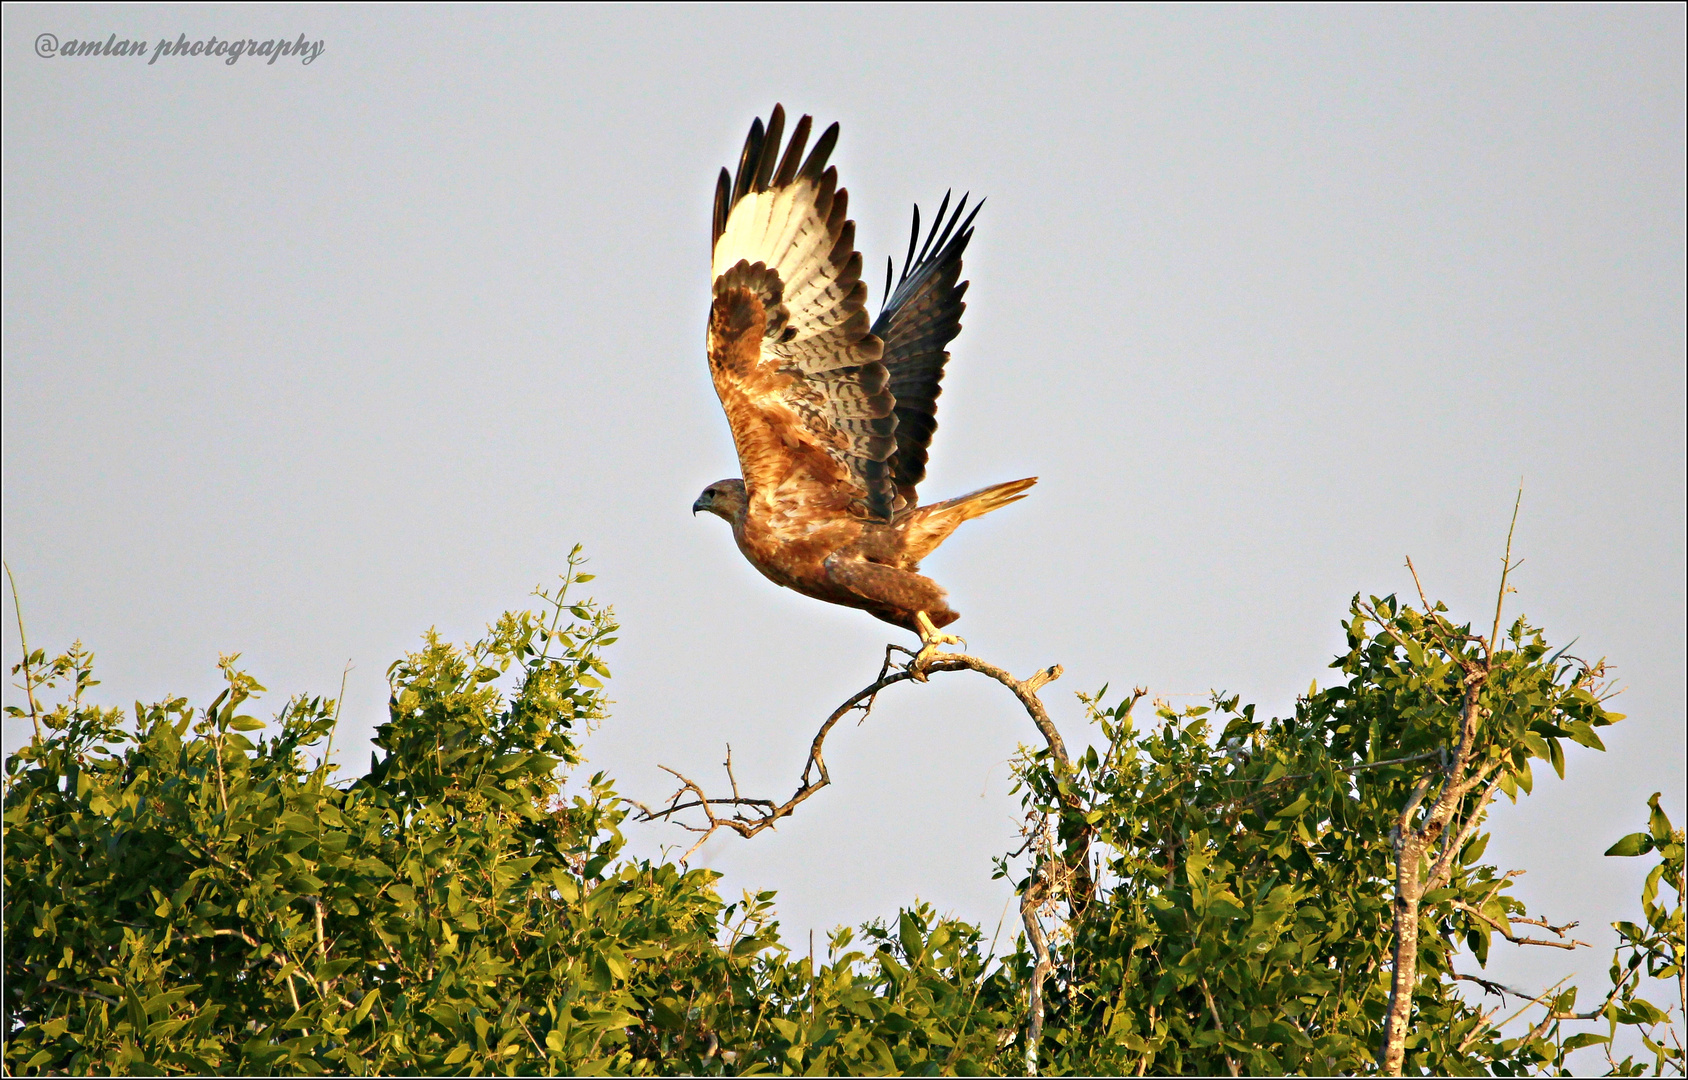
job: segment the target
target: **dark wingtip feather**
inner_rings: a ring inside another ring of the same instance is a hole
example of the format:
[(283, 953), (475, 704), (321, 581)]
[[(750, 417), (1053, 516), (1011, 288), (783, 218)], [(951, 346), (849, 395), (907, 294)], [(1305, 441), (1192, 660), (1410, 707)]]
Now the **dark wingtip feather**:
[(752, 191), (760, 192), (766, 190), (775, 168), (783, 134), (785, 116), (783, 106), (776, 103), (770, 115), (752, 179)]
[(959, 331), (967, 283), (958, 281), (963, 256), (984, 201), (971, 205), (970, 192), (953, 204), (953, 191), (946, 193), (929, 227), (923, 232), (916, 207), (908, 252), (896, 289), (872, 327), (887, 343), (882, 361), (891, 373), (890, 389), (896, 400), (898, 450), (889, 462), (899, 497), (913, 504), (918, 484), (925, 478), (929, 444), (937, 427), (935, 414), (945, 365), (949, 361), (948, 345)]
[(887, 270), (885, 288), (882, 301), (882, 306), (889, 303), (894, 270), (894, 257), (888, 255), (887, 260)]
[(732, 181), (727, 169), (723, 167), (720, 171), (715, 194), (713, 210), (713, 227), (712, 244), (718, 241), (723, 233), (730, 210)]
[(913, 264), (914, 255), (920, 232), (920, 217), (918, 204), (914, 204), (913, 211), (913, 220), (909, 245), (902, 273), (899, 278), (899, 282), (907, 278), (910, 268)]
[(932, 226), (925, 243), (922, 247), (917, 262), (924, 262), (932, 247), (933, 240), (944, 221), (953, 190), (949, 190), (945, 195), (933, 219)]
[[(961, 234), (966, 234), (970, 233), (974, 220), (982, 209), (986, 202), (986, 198), (981, 198), (962, 224), (960, 230)], [(963, 206), (967, 200), (964, 195)]]
[[(946, 250), (952, 231), (966, 206), (967, 196), (965, 194), (936, 240), (933, 249), (940, 258)], [(921, 258), (925, 258), (924, 251)], [(936, 231), (936, 223), (933, 230)]]
[(795, 179), (810, 132), (812, 119), (809, 115), (804, 115), (800, 119), (794, 129), (788, 146), (777, 170), (773, 183), (774, 187), (782, 187), (790, 183)]
[(827, 161), (839, 138), (839, 124), (835, 122), (824, 131), (798, 173), (812, 180), (818, 180), (826, 167)]
[(750, 183), (753, 177), (755, 167), (759, 160), (765, 133), (762, 120), (756, 117), (753, 123), (744, 145), (736, 174), (731, 200), (735, 204), (750, 191)]

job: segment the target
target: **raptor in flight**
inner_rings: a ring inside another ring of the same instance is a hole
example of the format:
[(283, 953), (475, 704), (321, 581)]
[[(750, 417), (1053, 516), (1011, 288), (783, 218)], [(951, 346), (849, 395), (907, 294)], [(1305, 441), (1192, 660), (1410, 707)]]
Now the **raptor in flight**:
[(949, 342), (958, 334), (967, 282), (958, 282), (977, 207), (964, 218), (966, 197), (950, 213), (947, 195), (922, 245), (918, 207), (904, 269), (893, 287), (888, 264), (885, 307), (871, 325), (846, 195), (827, 161), (838, 139), (838, 124), (832, 124), (806, 153), (812, 118), (801, 117), (782, 151), (784, 109), (776, 104), (767, 123), (753, 122), (735, 174), (721, 170), (713, 213), (713, 297), (707, 331), (708, 366), (731, 429), (744, 477), (711, 483), (693, 505), (727, 520), (741, 553), (775, 583), (823, 601), (854, 607), (921, 635), (921, 658), (958, 639), (938, 632), (957, 618), (938, 584), (919, 574), (919, 564), (963, 522), (1022, 498), (1037, 478), (1002, 483), (953, 499), (919, 506), (915, 490), (924, 477)]

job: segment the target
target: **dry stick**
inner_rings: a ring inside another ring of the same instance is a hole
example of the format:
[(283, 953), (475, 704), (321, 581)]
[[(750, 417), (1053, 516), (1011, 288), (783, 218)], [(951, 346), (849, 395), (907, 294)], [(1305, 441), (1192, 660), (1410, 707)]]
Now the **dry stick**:
[[(1499, 1026), (1496, 1030), (1522, 1015), (1532, 1006), (1541, 1003), (1573, 976), (1567, 975), (1527, 1003)], [(1553, 1011), (1550, 1007), (1542, 1021), (1531, 1029), (1521, 1042), (1528, 1043), (1537, 1038), (1556, 1017)], [(1576, 1018), (1571, 1014), (1563, 1018)]]
[[(1338, 766), (1333, 771), (1339, 773), (1349, 773), (1390, 766), (1415, 762), (1441, 756), (1443, 750), (1437, 749), (1402, 757), (1363, 763), (1349, 766)], [(1287, 781), (1312, 778), (1320, 774), (1313, 772), (1299, 774), (1289, 774), (1272, 781), (1273, 786)]]
[(1510, 557), (1511, 547), (1522, 496), (1522, 485), (1515, 500), (1515, 505), (1508, 533), (1503, 561), (1503, 569), (1498, 593), (1492, 632), (1489, 640), (1491, 647), (1498, 642), (1498, 633), (1501, 620), (1502, 608), (1507, 590), (1507, 579), (1511, 569), (1515, 568), (1511, 563)]
[(352, 662), (349, 658), (343, 671), (339, 697), (335, 700), (335, 708), (326, 748), (320, 762), (322, 766), (329, 766), (340, 713), (344, 701), (346, 684), (349, 673), (353, 668)]
[[(1478, 918), (1511, 942), (1520, 945), (1532, 945), (1573, 950), (1578, 947), (1590, 947), (1588, 943), (1573, 939), (1569, 941), (1555, 941), (1515, 936), (1504, 922), (1495, 919), (1462, 901), (1455, 900), (1453, 906)], [(1563, 937), (1565, 932), (1578, 924), (1573, 923), (1563, 927), (1555, 927), (1543, 920), (1519, 917), (1507, 920), (1541, 926)]]
[[(702, 826), (679, 822), (687, 830), (704, 834), (687, 854), (687, 858), (717, 829), (728, 828), (747, 838), (773, 827), (819, 790), (831, 784), (823, 753), (824, 741), (836, 724), (851, 711), (861, 709), (865, 718), (880, 691), (898, 683), (915, 679), (918, 674), (907, 667), (888, 672), (883, 667), (881, 676), (836, 708), (815, 734), (797, 790), (783, 803), (740, 795), (730, 766), (730, 748), (727, 769), (734, 795), (727, 797), (709, 797), (698, 782), (668, 766), (658, 766), (681, 782), (681, 786), (665, 807), (655, 810), (630, 799), (641, 812), (640, 821), (668, 820), (685, 810), (701, 810), (706, 820)], [(1063, 741), (1035, 692), (1061, 674), (1059, 665), (1041, 670), (1022, 682), (1001, 668), (965, 654), (943, 653), (922, 668), (921, 673), (973, 670), (1001, 682), (1016, 694), (1045, 738), (1054, 757), (1065, 767), (1069, 762)], [(732, 807), (732, 813), (725, 816), (717, 813), (715, 807)]]
[(1508, 994), (1526, 1000), (1532, 996), (1526, 991), (1497, 982), (1476, 976), (1461, 973), (1453, 972), (1451, 977), (1457, 981), (1468, 981), (1478, 984), (1487, 992), (1494, 993), (1503, 998)]
[(3, 564), (12, 592), (23, 657), (21, 668), (25, 678), (26, 697), (34, 730), (35, 739), (39, 741), (41, 737), (37, 703), (33, 693), (35, 682), (21, 611), (21, 603), (13, 574), (8, 564)]
[[(999, 922), (994, 932), (990, 947), (987, 952), (985, 961), (981, 966), (978, 980), (966, 1014), (965, 1013), (959, 1031), (964, 1031), (967, 1020), (971, 1018), (979, 995), (986, 980), (989, 960), (995, 956), (995, 946), (999, 938), (1002, 925), (1005, 920), (1007, 907), (1012, 898), (1010, 897), (999, 916)], [(952, 1059), (955, 1052), (959, 1052), (960, 1043), (957, 1043), (957, 1051), (952, 1052)]]
[[(817, 791), (829, 784), (830, 780), (821, 752), (825, 738), (840, 719), (854, 709), (861, 708), (865, 715), (880, 690), (913, 677), (905, 668), (891, 674), (884, 674), (838, 707), (822, 725), (813, 741), (797, 791), (784, 803), (776, 804), (773, 800), (741, 797), (737, 792), (731, 798), (711, 798), (703, 790), (701, 785), (668, 766), (658, 766), (680, 780), (682, 786), (662, 810), (653, 810), (643, 804), (630, 800), (642, 812), (641, 821), (666, 820), (685, 810), (698, 809), (703, 811), (707, 824), (699, 826), (678, 822), (687, 830), (704, 834), (680, 861), (684, 863), (713, 832), (721, 828), (729, 828), (748, 838), (774, 825)], [(735, 808), (731, 816), (721, 817), (714, 812), (714, 806), (730, 806)], [(694, 801), (683, 801), (688, 792), (695, 796)], [(744, 810), (752, 810), (755, 816), (745, 816)]]

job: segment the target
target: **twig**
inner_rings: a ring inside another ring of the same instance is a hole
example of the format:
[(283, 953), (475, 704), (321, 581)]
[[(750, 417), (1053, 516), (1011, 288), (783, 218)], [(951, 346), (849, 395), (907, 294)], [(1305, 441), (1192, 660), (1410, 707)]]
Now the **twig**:
[(1544, 927), (1563, 939), (1565, 932), (1579, 924), (1574, 922), (1562, 927), (1553, 926), (1545, 921), (1521, 917), (1501, 922), (1463, 901), (1455, 900), (1453, 906), (1479, 919), (1514, 944), (1560, 948), (1570, 951), (1578, 947), (1589, 947), (1589, 943), (1573, 939), (1569, 941), (1554, 941), (1513, 935), (1506, 922), (1518, 922)]
[[(1411, 763), (1438, 757), (1444, 753), (1440, 748), (1412, 755), (1347, 766), (1336, 766), (1334, 772), (1349, 773), (1401, 764)], [(1287, 781), (1312, 778), (1320, 774), (1314, 772), (1300, 774), (1289, 774), (1272, 781), (1273, 786)]]
[(1565, 932), (1581, 924), (1579, 920), (1560, 926), (1556, 926), (1544, 920), (1521, 916), (1508, 919), (1514, 923), (1523, 923), (1538, 926), (1546, 929), (1564, 938)]
[(1411, 558), (1407, 556), (1405, 560), (1414, 582), (1427, 618), (1432, 614), (1432, 606), (1426, 594)]
[(13, 596), (15, 614), (20, 636), (20, 644), (23, 653), (22, 670), (25, 680), (26, 697), (34, 730), (35, 739), (39, 741), (41, 737), (38, 706), (33, 693), (34, 687), (33, 671), (21, 611), (21, 602), (13, 574), (8, 563), (4, 563), (4, 568)]
[[(327, 962), (327, 957), (324, 930), (324, 905), (320, 896), (312, 895), (303, 898), (313, 906), (317, 951), (320, 962)], [(321, 998), (327, 1000), (331, 983), (325, 980), (315, 984)]]
[[(1503, 1006), (1497, 1006), (1487, 1011), (1479, 1013), (1478, 1021), (1467, 1033), (1455, 1050), (1455, 1057), (1463, 1054), (1473, 1041), (1491, 1028), (1490, 1023), (1491, 1019), (1499, 1010)], [(1463, 978), (1457, 974), (1455, 978)]]
[(1001, 929), (1006, 917), (1007, 904), (1013, 900), (1011, 895), (1005, 903), (988, 949), (985, 962), (981, 965), (979, 978), (969, 1005), (968, 1012), (964, 1015), (960, 1030), (964, 1031), (967, 1020), (971, 1017), (981, 991), (987, 979), (989, 960), (995, 957), (995, 947), (1000, 935)]
[(1451, 976), (1458, 981), (1468, 981), (1480, 985), (1486, 992), (1493, 993), (1503, 998), (1509, 994), (1515, 997), (1526, 999), (1531, 997), (1530, 992), (1476, 976), (1454, 972)]
[(1555, 992), (1561, 986), (1573, 976), (1567, 975), (1562, 978), (1538, 995), (1534, 996), (1509, 1017), (1498, 1025), (1494, 1025), (1497, 1030), (1502, 1028), (1523, 1014), (1529, 1008), (1539, 1003)]
[(1521, 482), (1515, 502), (1514, 510), (1509, 528), (1503, 560), (1503, 568), (1498, 593), (1492, 632), (1489, 640), (1491, 651), (1498, 642), (1498, 635), (1504, 601), (1507, 590), (1507, 579), (1511, 570), (1515, 568), (1512, 564), (1510, 558), (1513, 537), (1521, 503), (1523, 487)]
[(313, 906), (315, 921), (315, 931), (318, 955), (320, 960), (327, 961), (324, 935), (323, 902), (319, 896), (312, 895), (303, 898)]
[(99, 1000), (114, 1005), (120, 1004), (118, 999), (99, 993), (62, 984), (49, 980), (42, 980), (42, 985), (63, 992), (67, 992), (87, 998)]
[[(1198, 981), (1210, 1010), (1215, 1026), (1216, 1031), (1223, 1039), (1226, 1033), (1213, 996), (1204, 977), (1200, 977)], [(1225, 1058), (1229, 1070), (1233, 1078), (1240, 1075), (1238, 1063), (1227, 1051)]]
[(549, 1057), (534, 1037), (518, 1013), (512, 1016), (527, 1036), (542, 1061), (548, 1061)]
[(335, 702), (334, 716), (331, 722), (327, 744), (320, 763), (325, 766), (330, 764), (334, 739), (337, 732), (338, 721), (345, 695), (345, 688), (349, 673), (354, 668), (350, 659), (343, 669), (340, 693)]

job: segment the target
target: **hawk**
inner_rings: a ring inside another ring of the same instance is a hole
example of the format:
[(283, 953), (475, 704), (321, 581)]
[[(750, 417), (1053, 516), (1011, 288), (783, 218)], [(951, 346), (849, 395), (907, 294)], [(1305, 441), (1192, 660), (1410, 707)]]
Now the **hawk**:
[(713, 211), (713, 295), (707, 330), (708, 365), (731, 430), (744, 477), (709, 484), (692, 508), (726, 519), (740, 551), (757, 570), (776, 583), (816, 599), (860, 609), (921, 636), (920, 660), (958, 639), (938, 631), (958, 618), (939, 585), (918, 573), (919, 564), (962, 523), (1024, 497), (1036, 477), (1002, 483), (956, 498), (919, 506), (915, 492), (925, 474), (949, 342), (958, 334), (967, 282), (957, 283), (979, 206), (965, 216), (967, 196), (950, 212), (947, 194), (922, 245), (918, 205), (903, 270), (892, 289), (893, 262), (888, 259), (885, 306), (870, 326), (853, 221), (847, 219), (847, 195), (827, 162), (839, 135), (834, 122), (805, 155), (812, 117), (802, 116), (782, 150), (785, 112), (776, 104), (765, 129), (759, 117), (751, 126), (735, 175), (720, 171)]

